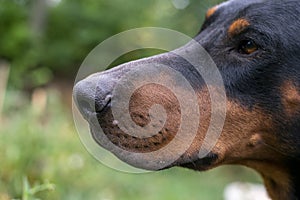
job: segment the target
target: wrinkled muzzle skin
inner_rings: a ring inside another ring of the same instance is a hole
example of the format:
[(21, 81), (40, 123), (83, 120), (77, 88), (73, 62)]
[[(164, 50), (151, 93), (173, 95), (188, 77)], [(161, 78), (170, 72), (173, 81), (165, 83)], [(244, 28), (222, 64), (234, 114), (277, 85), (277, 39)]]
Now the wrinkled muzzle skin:
[[(202, 49), (190, 43), (174, 51), (127, 63), (106, 71), (94, 74), (78, 82), (74, 88), (74, 100), (83, 116), (89, 123), (92, 136), (99, 145), (114, 153), (118, 158), (131, 165), (148, 170), (159, 170), (175, 166), (180, 166), (198, 170), (206, 170), (225, 164), (240, 164), (253, 168), (261, 174), (272, 199), (296, 199), (299, 195), (299, 167), (300, 145), (299, 138), (300, 101), (299, 38), (290, 34), (300, 27), (296, 19), (299, 15), (299, 2), (291, 0), (285, 2), (285, 6), (295, 10), (284, 13), (285, 19), (278, 13), (282, 7), (280, 2), (254, 0), (250, 1), (232, 0), (211, 9), (207, 14), (207, 18), (200, 32), (195, 38), (195, 42), (203, 47)], [(289, 28), (276, 25), (276, 31), (270, 31), (278, 21), (282, 24), (294, 23)], [(254, 42), (258, 46), (251, 45), (245, 51), (244, 40)], [(269, 19), (268, 23), (261, 19)], [(216, 97), (221, 101), (215, 101)]]

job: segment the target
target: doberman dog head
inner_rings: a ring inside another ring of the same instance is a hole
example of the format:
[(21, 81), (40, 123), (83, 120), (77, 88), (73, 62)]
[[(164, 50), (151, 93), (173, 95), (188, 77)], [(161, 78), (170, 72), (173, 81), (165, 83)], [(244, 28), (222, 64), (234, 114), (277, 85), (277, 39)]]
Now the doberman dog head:
[[(145, 153), (155, 151), (168, 145), (175, 136), (180, 126), (180, 106), (177, 98), (171, 91), (164, 87), (156, 84), (149, 84), (138, 88), (130, 98), (129, 106), (130, 116), (135, 123), (142, 127), (148, 124), (150, 120), (148, 111), (154, 103), (163, 106), (167, 116), (164, 126), (158, 133), (148, 137), (140, 138), (129, 135), (119, 128), (114, 120), (111, 109), (112, 95), (114, 89), (124, 74), (144, 64), (162, 63), (181, 73), (191, 83), (197, 96), (200, 118), (196, 136), (191, 141), (189, 148), (179, 156), (180, 144), (175, 145), (166, 156), (162, 155), (162, 159), (169, 160), (179, 157), (173, 163), (165, 167), (181, 166), (198, 170), (207, 170), (223, 164), (241, 164), (257, 170), (263, 177), (270, 196), (274, 199), (293, 199), (300, 198), (299, 186), (300, 126), (300, 21), (300, 2), (295, 0), (232, 0), (214, 7), (207, 12), (205, 22), (195, 39), (209, 54), (215, 63), (222, 77), (227, 98), (226, 105), (227, 113), (222, 132), (216, 143), (205, 157), (199, 159), (198, 155), (211, 119), (211, 101), (207, 86), (200, 75), (192, 69), (189, 62), (171, 52), (124, 64), (105, 72), (95, 74), (77, 83), (74, 89), (74, 98), (82, 114), (90, 123), (92, 133), (95, 140), (102, 145), (101, 138), (98, 134), (91, 116), (97, 116), (97, 120), (109, 141), (120, 148), (129, 152)], [(137, 167), (146, 167), (154, 158), (150, 156), (138, 157)], [(121, 153), (113, 152), (120, 158), (126, 162), (131, 162), (133, 158), (128, 158)], [(184, 46), (187, 52), (193, 52), (191, 48)]]

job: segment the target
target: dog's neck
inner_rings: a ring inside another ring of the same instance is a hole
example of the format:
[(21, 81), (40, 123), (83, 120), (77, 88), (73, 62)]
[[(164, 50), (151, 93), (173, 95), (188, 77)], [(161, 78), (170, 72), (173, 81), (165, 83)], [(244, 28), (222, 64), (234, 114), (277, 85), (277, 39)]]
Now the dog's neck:
[(283, 200), (281, 199), (290, 200), (300, 200), (300, 161), (292, 161), (285, 165), (279, 164), (267, 164), (265, 163), (252, 165), (251, 167), (258, 171), (262, 176), (264, 180), (265, 185), (270, 196), (272, 200)]
[(292, 164), (292, 165), (290, 169), (290, 175), (292, 182), (291, 180), (292, 184), (291, 185), (292, 191), (294, 198), (295, 199), (296, 199), (300, 200), (300, 170), (299, 172), (300, 168), (300, 161), (298, 160), (293, 163)]

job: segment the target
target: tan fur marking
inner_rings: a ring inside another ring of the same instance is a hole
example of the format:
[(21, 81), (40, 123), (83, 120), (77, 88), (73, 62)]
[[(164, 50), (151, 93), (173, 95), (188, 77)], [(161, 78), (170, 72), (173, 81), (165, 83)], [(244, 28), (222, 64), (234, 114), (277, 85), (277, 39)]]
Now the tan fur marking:
[[(250, 110), (236, 102), (228, 101), (226, 122), (224, 126), (223, 132), (216, 146), (219, 149), (226, 149), (222, 152), (218, 152), (221, 157), (223, 153), (223, 164), (237, 164), (245, 165), (256, 170), (262, 175), (269, 194), (274, 200), (287, 199), (291, 199), (289, 195), (291, 189), (289, 172), (286, 167), (281, 161), (285, 159), (286, 155), (276, 152), (279, 151), (283, 152), (285, 147), (281, 145), (279, 148), (277, 138), (273, 134), (273, 123), (272, 118), (262, 111), (259, 107), (255, 107)], [(216, 148), (212, 150), (217, 152)]]
[(151, 107), (156, 104), (163, 106), (165, 110), (167, 115), (167, 119), (162, 129), (156, 135), (147, 137), (145, 138), (133, 137), (124, 132), (117, 126), (113, 126), (113, 117), (111, 113), (110, 113), (100, 122), (106, 135), (111, 142), (121, 148), (130, 152), (136, 152), (141, 153), (152, 152), (157, 150), (169, 144), (174, 138), (179, 129), (180, 121), (181, 116), (180, 105), (175, 95), (168, 89), (160, 85), (152, 83), (153, 84), (147, 84), (135, 90), (130, 100), (129, 107), (129, 111), (133, 121), (138, 125), (142, 127), (146, 126), (150, 121), (149, 111)]
[(260, 134), (253, 134), (255, 135), (251, 135), (253, 136), (251, 137), (248, 145), (252, 147), (254, 147), (260, 144), (261, 142), (262, 144), (262, 138)]
[(284, 83), (281, 89), (282, 99), (282, 103), (284, 107), (284, 110), (287, 115), (291, 117), (300, 112), (300, 94), (297, 88), (291, 81), (286, 81), (288, 82)]
[(228, 33), (230, 37), (232, 37), (239, 34), (245, 30), (248, 26), (250, 26), (249, 20), (248, 22), (246, 19), (241, 18), (239, 19), (238, 19), (231, 24), (228, 30)]
[(211, 8), (207, 11), (206, 16), (206, 18), (209, 18), (210, 17), (217, 11), (218, 7), (219, 6), (215, 6)]

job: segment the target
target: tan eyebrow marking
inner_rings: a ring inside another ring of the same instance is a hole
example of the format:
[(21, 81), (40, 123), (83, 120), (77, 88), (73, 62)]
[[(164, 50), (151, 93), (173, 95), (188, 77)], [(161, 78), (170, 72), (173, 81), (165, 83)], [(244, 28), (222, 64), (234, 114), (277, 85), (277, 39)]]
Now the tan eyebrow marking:
[(217, 5), (209, 9), (208, 10), (206, 13), (206, 18), (209, 18), (211, 16), (217, 11), (218, 7)]
[(231, 24), (228, 30), (228, 33), (231, 37), (239, 34), (243, 31), (249, 26), (250, 26), (250, 22), (248, 20), (241, 18), (239, 19), (238, 19)]

